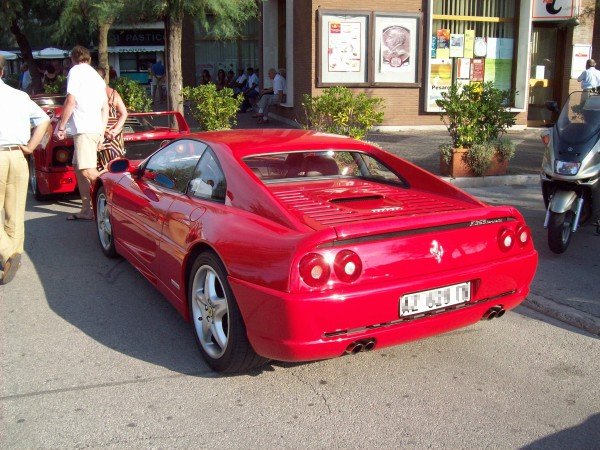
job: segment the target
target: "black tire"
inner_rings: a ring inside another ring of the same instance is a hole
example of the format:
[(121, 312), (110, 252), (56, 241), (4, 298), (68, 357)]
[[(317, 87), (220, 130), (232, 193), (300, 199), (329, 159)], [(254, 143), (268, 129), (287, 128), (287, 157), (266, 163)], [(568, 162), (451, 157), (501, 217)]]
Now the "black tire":
[(96, 197), (96, 223), (97, 231), (100, 247), (105, 255), (110, 258), (116, 258), (118, 254), (115, 247), (113, 230), (112, 229), (110, 213), (108, 206), (108, 202), (104, 187), (100, 187), (97, 192)]
[(29, 183), (30, 189), (34, 197), (38, 201), (42, 201), (47, 200), (48, 196), (41, 193), (38, 186), (36, 173), (35, 166), (35, 159), (32, 155), (29, 159)]
[(548, 243), (552, 252), (559, 254), (564, 253), (569, 245), (572, 235), (572, 226), (575, 215), (574, 212), (569, 210), (564, 213), (557, 213), (551, 212), (548, 227)]
[(255, 353), (248, 340), (245, 325), (232, 291), (228, 283), (226, 270), (219, 258), (213, 252), (204, 252), (198, 256), (192, 267), (188, 284), (188, 305), (192, 328), (198, 347), (206, 363), (215, 371), (225, 373), (247, 372), (264, 364), (266, 360)]

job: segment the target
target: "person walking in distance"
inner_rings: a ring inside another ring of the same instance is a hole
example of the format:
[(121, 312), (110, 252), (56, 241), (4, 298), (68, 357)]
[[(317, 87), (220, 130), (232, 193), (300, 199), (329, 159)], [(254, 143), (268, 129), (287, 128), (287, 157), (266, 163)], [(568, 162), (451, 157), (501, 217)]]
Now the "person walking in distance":
[(90, 65), (91, 59), (89, 51), (83, 46), (75, 46), (71, 52), (73, 66), (70, 70), (67, 83), (67, 95), (57, 128), (57, 137), (63, 140), (66, 136), (66, 128), (68, 123), (73, 131), (74, 154), (72, 163), (75, 168), (78, 187), (82, 202), (81, 211), (77, 214), (68, 215), (67, 220), (94, 220), (94, 215), (91, 204), (90, 191), (90, 186), (100, 174), (97, 169), (97, 153), (102, 144), (102, 139), (108, 120), (109, 109), (104, 80), (100, 76)]
[(580, 75), (577, 80), (581, 83), (581, 87), (583, 91), (591, 91), (592, 89), (600, 87), (600, 70), (596, 69), (596, 61), (593, 59), (588, 59), (586, 63), (586, 69)]
[(5, 61), (4, 57), (0, 56), (0, 94), (4, 107), (0, 109), (0, 214), (4, 214), (3, 224), (0, 228), (0, 284), (6, 284), (13, 279), (20, 265), (21, 255), (24, 249), (24, 220), (28, 181), (28, 165), (25, 155), (31, 154), (42, 140), (50, 124), (50, 119), (38, 105), (32, 101), (26, 93), (8, 86), (2, 80), (4, 73)]

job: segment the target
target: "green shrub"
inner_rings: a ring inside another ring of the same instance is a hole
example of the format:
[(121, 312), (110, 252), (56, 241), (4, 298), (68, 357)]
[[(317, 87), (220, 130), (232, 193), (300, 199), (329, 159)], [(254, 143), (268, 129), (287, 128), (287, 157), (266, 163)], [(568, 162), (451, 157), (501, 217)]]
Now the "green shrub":
[(467, 164), (476, 176), (483, 176), (488, 169), (490, 168), (496, 147), (491, 143), (487, 142), (485, 143), (477, 143), (472, 145), (466, 155), (466, 160)]
[(148, 112), (152, 110), (152, 100), (146, 91), (145, 88), (135, 81), (125, 77), (120, 77), (110, 83), (110, 86), (114, 88), (121, 96), (128, 111), (135, 112)]
[(47, 94), (62, 94), (66, 89), (66, 80), (67, 78), (63, 75), (57, 75), (55, 79), (52, 83), (49, 83), (44, 86), (44, 92)]
[(190, 101), (191, 111), (191, 115), (199, 124), (201, 129), (206, 131), (213, 130), (220, 130), (229, 129), (237, 123), (236, 116), (241, 104), (243, 100), (242, 96), (234, 97), (232, 89), (228, 88), (217, 90), (215, 84), (209, 83), (209, 84), (192, 87), (183, 87), (182, 92), (183, 99)]
[(384, 113), (377, 110), (383, 105), (383, 99), (378, 97), (368, 97), (364, 92), (354, 96), (352, 91), (344, 87), (331, 87), (323, 90), (322, 95), (313, 97), (304, 94), (302, 105), (305, 111), (306, 119), (305, 128), (348, 136), (358, 139), (363, 139), (370, 128), (383, 122)]
[(494, 146), (498, 152), (498, 156), (500, 161), (508, 161), (514, 157), (516, 151), (516, 147), (513, 141), (506, 137), (503, 137), (498, 139), (494, 142)]
[(447, 144), (442, 144), (438, 146), (440, 154), (440, 155), (443, 161), (448, 165), (451, 163), (452, 154), (453, 152), (453, 148), (452, 144), (449, 144), (445, 143)]
[(508, 106), (511, 96), (510, 91), (503, 91), (495, 88), (491, 82), (480, 84), (468, 84), (461, 87), (453, 83), (448, 92), (441, 93), (443, 98), (435, 102), (443, 110), (440, 114), (442, 119), (448, 130), (455, 148), (464, 147), (468, 148), (476, 144), (481, 144), (496, 140), (511, 126), (515, 124), (515, 113), (511, 112)]

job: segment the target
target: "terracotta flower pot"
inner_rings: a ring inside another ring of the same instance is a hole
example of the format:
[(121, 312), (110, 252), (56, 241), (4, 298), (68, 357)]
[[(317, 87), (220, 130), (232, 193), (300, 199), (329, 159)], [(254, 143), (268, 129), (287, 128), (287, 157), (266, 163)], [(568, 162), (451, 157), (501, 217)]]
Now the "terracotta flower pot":
[[(440, 154), (440, 172), (442, 176), (448, 176), (453, 178), (466, 177), (476, 177), (476, 176), (468, 165), (466, 157), (468, 150), (467, 148), (454, 148), (452, 152), (450, 163), (448, 165)], [(507, 173), (508, 165), (508, 160), (500, 161), (499, 153), (496, 151), (494, 154), (491, 165), (483, 176), (491, 176), (504, 175)]]

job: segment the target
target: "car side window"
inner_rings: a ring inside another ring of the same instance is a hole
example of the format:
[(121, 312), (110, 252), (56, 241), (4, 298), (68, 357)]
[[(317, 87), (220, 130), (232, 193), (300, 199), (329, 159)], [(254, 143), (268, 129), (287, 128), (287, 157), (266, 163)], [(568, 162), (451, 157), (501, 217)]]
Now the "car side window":
[(144, 168), (143, 178), (149, 181), (164, 187), (182, 192), (185, 192), (188, 184), (191, 179), (199, 159), (207, 147), (204, 143), (192, 140), (178, 140), (166, 146), (154, 154), (149, 160)]
[(188, 193), (195, 197), (223, 202), (225, 201), (226, 187), (226, 182), (224, 174), (212, 149), (208, 148), (202, 156), (194, 173), (192, 180), (190, 181)]

